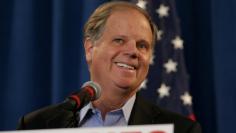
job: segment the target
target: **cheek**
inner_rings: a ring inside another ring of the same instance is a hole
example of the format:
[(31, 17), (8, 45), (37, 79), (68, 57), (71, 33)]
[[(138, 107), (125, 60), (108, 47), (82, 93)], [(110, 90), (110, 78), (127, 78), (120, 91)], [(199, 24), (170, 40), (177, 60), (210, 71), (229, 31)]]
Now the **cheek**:
[(142, 60), (144, 66), (148, 68), (149, 68), (150, 63), (151, 59), (151, 56), (147, 55), (146, 56), (142, 56), (141, 60)]
[(111, 51), (101, 48), (100, 48), (96, 50), (95, 49), (93, 56), (92, 61), (94, 64), (95, 69), (99, 69), (97, 70), (101, 69), (108, 68), (106, 67), (110, 64), (112, 56)]
[(147, 74), (149, 70), (150, 58), (148, 57), (144, 57), (141, 59), (142, 65), (142, 75), (140, 75), (146, 77)]
[(149, 65), (144, 65), (144, 67), (142, 71), (142, 76), (145, 77), (147, 76), (149, 69)]

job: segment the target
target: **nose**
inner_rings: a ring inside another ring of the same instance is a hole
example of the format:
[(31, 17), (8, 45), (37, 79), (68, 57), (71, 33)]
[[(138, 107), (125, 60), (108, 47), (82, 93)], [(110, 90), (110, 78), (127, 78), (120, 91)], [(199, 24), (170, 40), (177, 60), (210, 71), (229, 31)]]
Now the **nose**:
[(129, 43), (128, 41), (126, 46), (125, 44), (125, 55), (129, 56), (131, 58), (135, 58), (133, 59), (138, 58), (139, 53), (138, 52), (137, 46), (136, 45), (136, 41), (134, 40), (130, 40)]

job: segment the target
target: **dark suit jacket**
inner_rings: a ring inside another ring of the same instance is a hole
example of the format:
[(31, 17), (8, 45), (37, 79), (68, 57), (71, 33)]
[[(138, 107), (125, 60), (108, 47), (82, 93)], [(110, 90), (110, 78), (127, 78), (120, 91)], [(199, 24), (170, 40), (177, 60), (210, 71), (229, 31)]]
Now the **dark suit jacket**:
[[(173, 123), (174, 125), (174, 132), (177, 133), (201, 133), (201, 129), (199, 124), (189, 119), (175, 113), (174, 113), (161, 109), (155, 105), (149, 103), (144, 100), (138, 95), (137, 95), (135, 103), (131, 113), (130, 119), (128, 124), (131, 125), (135, 125), (156, 124), (160, 124)], [(39, 129), (60, 128), (66, 128), (77, 127), (78, 123), (77, 122), (77, 118), (76, 113), (70, 110), (66, 105), (62, 104), (57, 104), (59, 105), (53, 105), (33, 112), (29, 114), (24, 116), (21, 118), (17, 129)]]

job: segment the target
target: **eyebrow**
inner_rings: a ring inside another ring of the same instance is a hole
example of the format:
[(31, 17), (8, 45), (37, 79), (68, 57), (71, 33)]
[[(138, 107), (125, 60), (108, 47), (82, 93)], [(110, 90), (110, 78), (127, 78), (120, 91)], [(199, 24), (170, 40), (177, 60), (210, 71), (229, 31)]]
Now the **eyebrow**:
[[(153, 41), (150, 42), (145, 39), (142, 38), (136, 41), (137, 42), (143, 42), (147, 44), (152, 47), (153, 47), (152, 42)], [(111, 36), (114, 38), (115, 37), (128, 38), (129, 38), (129, 36), (121, 34), (119, 34)]]

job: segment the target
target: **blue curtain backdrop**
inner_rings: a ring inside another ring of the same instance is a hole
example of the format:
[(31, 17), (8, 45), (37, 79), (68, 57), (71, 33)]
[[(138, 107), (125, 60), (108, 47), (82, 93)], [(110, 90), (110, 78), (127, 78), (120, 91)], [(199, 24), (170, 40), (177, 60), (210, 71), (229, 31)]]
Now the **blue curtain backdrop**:
[[(84, 57), (84, 53), (82, 41), (82, 27), (89, 15), (97, 6), (105, 1), (99, 0), (1, 0), (0, 3), (0, 99), (0, 130), (14, 130), (19, 117), (26, 113), (44, 106), (62, 101), (68, 95), (79, 88), (81, 84), (89, 79), (87, 68)], [(204, 133), (224, 133), (234, 131), (234, 124), (236, 108), (236, 74), (235, 70), (236, 66), (236, 62), (234, 58), (236, 57), (236, 0), (176, 0), (177, 9), (180, 19), (181, 28), (184, 40), (186, 63), (190, 77), (190, 88), (193, 95), (194, 111), (198, 120), (202, 125)]]

